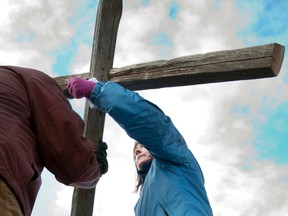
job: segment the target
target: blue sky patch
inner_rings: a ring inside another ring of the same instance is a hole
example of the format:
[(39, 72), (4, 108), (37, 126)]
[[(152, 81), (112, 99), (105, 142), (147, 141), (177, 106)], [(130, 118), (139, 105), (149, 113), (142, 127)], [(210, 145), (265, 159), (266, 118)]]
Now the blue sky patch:
[[(77, 54), (78, 50), (78, 45), (85, 44), (92, 48), (96, 17), (97, 7), (98, 9), (98, 1), (88, 0), (85, 4), (81, 4), (81, 7), (76, 10), (75, 14), (70, 21), (71, 25), (75, 26), (75, 33), (71, 40), (64, 44), (58, 49), (51, 52), (51, 53), (55, 58), (55, 63), (52, 67), (54, 73), (58, 76), (66, 75), (69, 74), (71, 64), (73, 60)], [(91, 21), (91, 17), (95, 17), (92, 23)], [(86, 14), (90, 14), (89, 16)]]
[(239, 36), (245, 36), (246, 34), (255, 36), (260, 40), (266, 38), (270, 39), (271, 38), (278, 38), (278, 40), (282, 40), (277, 36), (285, 34), (288, 35), (288, 26), (285, 21), (287, 18), (288, 5), (286, 0), (281, 0), (276, 3), (272, 0), (267, 0), (261, 3), (257, 0), (252, 0), (248, 2), (237, 0), (236, 4), (240, 11), (241, 12), (246, 13), (247, 8), (251, 9), (252, 7), (254, 12), (252, 15), (256, 17), (252, 19), (255, 21), (250, 24), (252, 25), (247, 26), (246, 29), (242, 29), (243, 33)]
[(33, 42), (35, 38), (35, 33), (32, 32), (28, 32), (30, 33), (18, 35), (16, 39), (16, 42), (20, 43), (27, 42)]
[(71, 45), (73, 44), (72, 41), (71, 42), (65, 45), (61, 48), (53, 52), (52, 51), (52, 56), (54, 56), (56, 61), (55, 62), (52, 67), (53, 72), (57, 75), (55, 76), (61, 76), (69, 74), (70, 64), (72, 63), (72, 59), (73, 59), (77, 52), (77, 48), (74, 44), (74, 46)]
[(214, 1), (214, 5), (213, 5), (215, 10), (218, 10), (220, 8), (221, 2), (223, 0), (216, 0)]
[(149, 0), (141, 0), (141, 5), (144, 6), (149, 4)]
[(179, 12), (179, 4), (175, 2), (171, 4), (169, 8), (169, 17), (174, 20), (176, 19)]
[(264, 122), (254, 122), (254, 131), (255, 129), (254, 138), (254, 145), (259, 154), (259, 159), (269, 159), (274, 161), (278, 164), (288, 164), (288, 159), (287, 155), (288, 149), (288, 123), (287, 125), (288, 119), (288, 101), (279, 106), (275, 109), (266, 114), (267, 118)]
[(240, 114), (248, 114), (250, 110), (249, 106), (243, 105), (237, 105), (239, 106), (234, 106), (232, 109), (233, 113)]
[(155, 35), (152, 40), (152, 43), (155, 45), (160, 46), (164, 46), (169, 47), (173, 46), (173, 43), (170, 37), (167, 33), (162, 31), (163, 32), (160, 32), (156, 34)]

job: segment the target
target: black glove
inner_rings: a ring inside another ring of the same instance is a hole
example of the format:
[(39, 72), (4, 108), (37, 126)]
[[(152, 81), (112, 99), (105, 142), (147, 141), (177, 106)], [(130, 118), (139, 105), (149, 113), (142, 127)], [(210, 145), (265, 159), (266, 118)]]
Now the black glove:
[(99, 145), (95, 148), (95, 152), (99, 166), (101, 175), (105, 174), (108, 170), (107, 151), (106, 153), (106, 151), (108, 148), (107, 144), (105, 142), (101, 141), (99, 141)]

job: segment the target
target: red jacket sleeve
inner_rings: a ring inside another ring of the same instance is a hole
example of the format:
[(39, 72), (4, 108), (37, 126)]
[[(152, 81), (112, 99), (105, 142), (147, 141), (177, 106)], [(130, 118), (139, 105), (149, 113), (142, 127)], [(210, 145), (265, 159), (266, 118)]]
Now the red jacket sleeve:
[(30, 100), (30, 104), (35, 132), (38, 145), (38, 151), (43, 164), (48, 170), (54, 174), (57, 180), (67, 185), (76, 186), (86, 188), (94, 187), (99, 180), (100, 172), (94, 151), (94, 144), (83, 137), (84, 123), (83, 121), (77, 113), (73, 111), (69, 102), (63, 94), (60, 88), (54, 80), (45, 74), (39, 74), (29, 81), (28, 92)]

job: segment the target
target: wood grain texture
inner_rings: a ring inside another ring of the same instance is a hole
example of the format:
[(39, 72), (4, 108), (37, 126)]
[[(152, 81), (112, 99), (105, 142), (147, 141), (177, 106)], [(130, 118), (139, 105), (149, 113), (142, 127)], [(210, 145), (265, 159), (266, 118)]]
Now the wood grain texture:
[[(99, 80), (108, 81), (109, 73), (113, 65), (115, 47), (119, 24), (122, 13), (122, 0), (100, 0), (99, 2), (95, 27), (91, 60), (90, 71), (86, 78), (91, 77), (95, 77)], [(86, 101), (84, 117), (85, 127), (84, 136), (95, 143), (95, 147), (96, 149), (100, 140), (102, 140), (105, 120), (105, 113), (103, 113), (98, 110), (90, 109), (88, 102)], [(93, 211), (94, 203), (95, 189), (87, 189), (75, 188), (73, 194), (71, 216), (93, 216)], [(68, 93), (67, 89), (65, 93)], [(66, 86), (66, 79), (65, 84)]]
[(150, 89), (166, 87), (191, 85), (200, 84), (231, 81), (263, 78), (277, 76), (281, 67), (284, 55), (284, 47), (278, 44), (267, 44), (269, 45), (257, 46), (248, 48), (216, 52), (187, 56), (165, 61), (164, 60), (130, 66), (111, 70), (110, 75), (110, 80), (118, 83), (125, 87), (134, 90)]
[[(186, 56), (169, 60), (162, 60), (132, 65), (120, 68), (113, 68), (109, 73), (109, 80), (116, 82), (125, 87), (132, 90), (136, 90), (153, 89), (166, 87), (192, 85), (210, 83), (232, 81), (254, 79), (273, 77), (278, 75), (284, 58), (285, 47), (276, 43), (275, 43), (245, 48), (241, 49), (222, 51)], [(70, 76), (56, 78), (56, 80), (63, 90), (64, 92), (67, 84), (62, 81)], [(87, 73), (76, 75), (79, 77), (88, 77)]]

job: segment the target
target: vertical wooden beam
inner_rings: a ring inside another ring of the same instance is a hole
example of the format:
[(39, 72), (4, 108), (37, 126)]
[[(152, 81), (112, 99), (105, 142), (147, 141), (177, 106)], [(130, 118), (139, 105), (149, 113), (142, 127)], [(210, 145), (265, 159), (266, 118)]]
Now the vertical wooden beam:
[[(101, 81), (107, 81), (109, 78), (109, 73), (113, 66), (114, 55), (118, 28), (122, 12), (122, 0), (100, 0), (99, 2), (96, 20), (91, 60), (89, 77), (95, 77)], [(97, 110), (91, 110), (86, 100), (84, 119), (86, 124), (84, 135), (87, 138), (93, 141), (97, 145), (99, 140), (102, 140), (105, 118), (105, 114)], [(95, 194), (95, 189), (87, 189), (75, 188), (74, 190), (72, 202), (71, 216), (91, 216), (93, 213), (94, 198)]]

